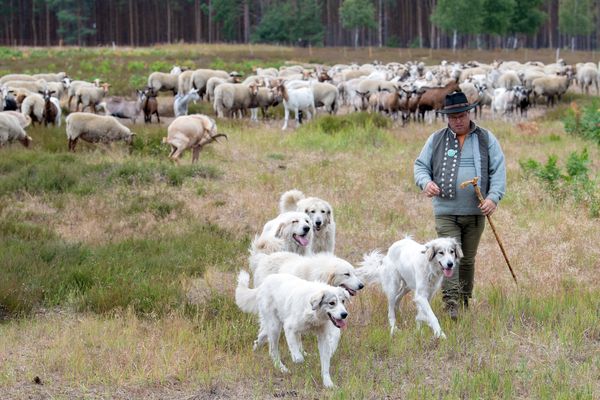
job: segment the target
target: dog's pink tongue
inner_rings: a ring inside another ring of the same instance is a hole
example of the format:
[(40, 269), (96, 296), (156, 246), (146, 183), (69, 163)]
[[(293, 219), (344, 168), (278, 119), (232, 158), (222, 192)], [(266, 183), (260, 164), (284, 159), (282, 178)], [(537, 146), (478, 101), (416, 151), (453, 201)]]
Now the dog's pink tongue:
[(303, 246), (307, 246), (309, 241), (308, 240), (307, 238), (302, 236), (296, 235), (296, 239), (302, 247)]
[(338, 326), (341, 329), (346, 329), (347, 327), (346, 321), (344, 320), (337, 320)]
[(449, 278), (453, 275), (453, 269), (445, 269), (444, 267), (443, 271), (444, 275)]

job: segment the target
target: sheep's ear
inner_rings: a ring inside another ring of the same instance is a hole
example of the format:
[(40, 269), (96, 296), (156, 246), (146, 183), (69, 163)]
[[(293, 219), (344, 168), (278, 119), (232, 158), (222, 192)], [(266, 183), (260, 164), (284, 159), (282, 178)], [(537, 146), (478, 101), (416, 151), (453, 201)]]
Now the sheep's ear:
[(50, 95), (55, 93), (57, 92), (53, 90), (49, 92)]
[(312, 310), (316, 311), (318, 309), (322, 302), (325, 296), (325, 292), (324, 291), (320, 291), (312, 296), (310, 299), (310, 302)]
[(38, 89), (38, 93), (44, 95), (45, 94), (44, 91), (39, 91)]

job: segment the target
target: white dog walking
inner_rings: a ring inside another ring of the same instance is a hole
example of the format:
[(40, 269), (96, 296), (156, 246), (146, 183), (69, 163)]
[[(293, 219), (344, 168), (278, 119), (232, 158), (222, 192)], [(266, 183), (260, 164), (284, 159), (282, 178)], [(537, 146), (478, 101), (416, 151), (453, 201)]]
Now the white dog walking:
[(328, 253), (321, 253), (310, 256), (302, 256), (294, 253), (286, 252), (277, 252), (271, 254), (255, 253), (251, 255), (249, 260), (251, 269), (253, 273), (253, 279), (254, 287), (260, 286), (267, 276), (278, 273), (287, 273), (309, 281), (318, 281), (326, 283), (329, 285), (342, 287), (347, 290), (352, 297), (365, 286), (355, 273), (355, 268), (347, 261)]
[(439, 290), (444, 276), (451, 277), (458, 262), (463, 255), (460, 246), (454, 238), (439, 238), (422, 245), (409, 238), (395, 242), (384, 256), (376, 251), (364, 256), (363, 266), (356, 270), (358, 276), (369, 282), (379, 282), (388, 299), (388, 317), (392, 336), (394, 332), (396, 321), (395, 310), (403, 296), (411, 290), (414, 290), (414, 301), (417, 307), (417, 313), (416, 320), (426, 322), (434, 332), (435, 336), (446, 338), (430, 305), (430, 301), (433, 295)]
[(288, 251), (303, 255), (312, 254), (313, 228), (312, 223), (308, 215), (303, 212), (294, 212), (283, 212), (275, 218), (267, 222), (264, 226), (261, 235), (254, 240), (251, 245), (251, 252), (256, 253), (258, 252), (268, 254), (279, 251)]
[(310, 217), (313, 224), (314, 232), (312, 247), (312, 252), (315, 253), (325, 252), (334, 253), (335, 247), (335, 240), (336, 226), (331, 205), (326, 201), (316, 197), (307, 197), (300, 191), (296, 189), (292, 189), (282, 194), (279, 205), (280, 212), (297, 211), (304, 212)]
[(288, 274), (275, 274), (267, 276), (261, 285), (253, 290), (249, 288), (249, 274), (245, 271), (240, 271), (235, 297), (237, 306), (245, 312), (259, 313), (260, 329), (254, 345), (254, 351), (268, 340), (270, 354), (275, 366), (283, 372), (290, 372), (281, 360), (278, 347), (280, 333), (283, 328), (293, 363), (300, 363), (304, 361), (301, 334), (311, 331), (317, 334), (323, 384), (327, 388), (334, 386), (329, 373), (330, 360), (336, 349), (341, 335), (340, 330), (345, 327), (348, 313), (344, 305), (349, 293), (341, 287), (333, 287), (320, 282), (310, 282)]

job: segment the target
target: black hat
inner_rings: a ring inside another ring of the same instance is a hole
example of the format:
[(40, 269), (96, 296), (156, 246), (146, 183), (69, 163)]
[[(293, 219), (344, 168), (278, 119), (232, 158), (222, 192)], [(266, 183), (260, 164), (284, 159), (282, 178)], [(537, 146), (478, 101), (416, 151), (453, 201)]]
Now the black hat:
[(444, 103), (444, 108), (438, 111), (439, 112), (445, 114), (450, 114), (459, 113), (470, 110), (476, 106), (477, 102), (470, 104), (465, 94), (457, 91), (450, 94), (446, 95)]

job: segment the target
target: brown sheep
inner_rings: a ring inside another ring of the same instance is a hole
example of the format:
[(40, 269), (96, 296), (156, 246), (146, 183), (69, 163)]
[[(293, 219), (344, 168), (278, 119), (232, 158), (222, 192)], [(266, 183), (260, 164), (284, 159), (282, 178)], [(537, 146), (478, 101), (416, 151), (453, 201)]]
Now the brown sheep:
[(214, 141), (219, 137), (223, 137), (227, 138), (227, 134), (217, 133), (217, 127), (215, 121), (206, 115), (198, 114), (179, 116), (169, 125), (167, 137), (163, 138), (163, 143), (168, 143), (171, 147), (171, 152), (168, 157), (177, 164), (179, 164), (179, 158), (184, 151), (189, 148), (192, 149), (192, 164), (198, 160), (199, 154), (203, 146)]

